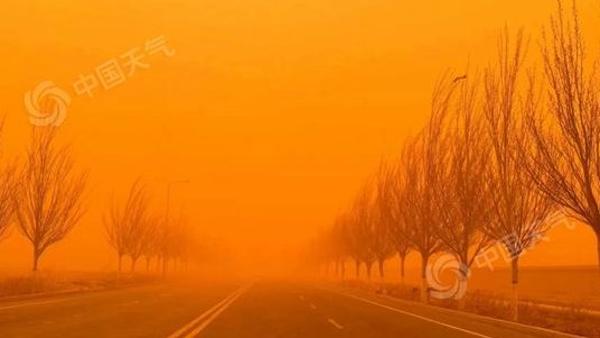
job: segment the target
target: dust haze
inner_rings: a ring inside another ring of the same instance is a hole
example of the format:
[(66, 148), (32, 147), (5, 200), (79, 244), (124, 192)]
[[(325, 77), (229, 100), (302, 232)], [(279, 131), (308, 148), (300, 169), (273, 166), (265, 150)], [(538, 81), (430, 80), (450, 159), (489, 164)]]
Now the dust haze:
[[(149, 0), (139, 4), (112, 0), (88, 3), (8, 0), (0, 27), (0, 75), (0, 335), (19, 337), (82, 336), (92, 324), (100, 327), (94, 336), (155, 337), (275, 337), (348, 335), (407, 336), (537, 336), (566, 334), (599, 337), (600, 187), (600, 83), (597, 74), (600, 3), (590, 0), (536, 1), (317, 1)], [(470, 314), (506, 321), (496, 327), (486, 322), (468, 323)], [(142, 320), (159, 308), (168, 314), (152, 323)], [(89, 309), (78, 319), (65, 319), (74, 309)], [(459, 311), (445, 318), (445, 308)], [(33, 318), (31, 326), (20, 319)]]

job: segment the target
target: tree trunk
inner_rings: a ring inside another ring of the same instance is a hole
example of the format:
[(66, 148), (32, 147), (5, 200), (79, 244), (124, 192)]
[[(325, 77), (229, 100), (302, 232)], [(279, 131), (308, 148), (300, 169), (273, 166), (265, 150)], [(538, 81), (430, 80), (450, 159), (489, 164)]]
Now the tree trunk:
[(513, 320), (516, 321), (518, 320), (518, 307), (519, 303), (518, 292), (518, 263), (519, 257), (517, 256), (512, 258), (511, 264), (512, 268), (512, 310)]
[(360, 262), (357, 258), (355, 261), (355, 270), (356, 278), (359, 279), (360, 275)]
[(383, 282), (384, 278), (384, 260), (380, 260), (378, 261), (379, 273), (380, 277)]
[(464, 279), (460, 282), (465, 284), (460, 285), (465, 288), (457, 292), (465, 292), (457, 295), (458, 299), (458, 309), (462, 311), (463, 310), (465, 309), (466, 305), (466, 291), (468, 280), (468, 270), (465, 270), (459, 269), (460, 276)]
[(399, 255), (400, 256), (401, 280), (401, 284), (404, 285), (405, 283), (405, 261), (406, 255)]
[(341, 272), (340, 270), (341, 275), (341, 279), (344, 280), (345, 278), (345, 261), (342, 259), (340, 263)]
[(421, 301), (424, 303), (428, 303), (429, 297), (429, 286), (426, 277), (426, 269), (428, 262), (429, 257), (430, 256), (421, 254), (421, 286)]
[(40, 255), (37, 249), (35, 247), (33, 250), (33, 263), (32, 270), (34, 273), (38, 271), (38, 267), (39, 259)]
[(370, 280), (371, 278), (371, 273), (372, 263), (366, 263), (367, 275), (367, 279)]

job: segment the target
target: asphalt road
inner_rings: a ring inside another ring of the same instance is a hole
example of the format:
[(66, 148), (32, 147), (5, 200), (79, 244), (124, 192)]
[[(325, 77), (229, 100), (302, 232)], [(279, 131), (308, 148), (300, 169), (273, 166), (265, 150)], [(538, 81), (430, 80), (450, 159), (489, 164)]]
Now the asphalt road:
[(543, 330), (500, 322), (414, 304), (306, 284), (296, 284), (281, 282), (259, 282), (251, 284), (221, 283), (185, 285), (179, 284), (150, 286), (84, 294), (6, 302), (0, 302), (0, 337), (148, 337), (175, 338), (179, 337), (236, 338), (300, 337), (304, 338), (331, 337), (441, 337), (445, 338), (464, 337), (558, 337), (556, 333)]

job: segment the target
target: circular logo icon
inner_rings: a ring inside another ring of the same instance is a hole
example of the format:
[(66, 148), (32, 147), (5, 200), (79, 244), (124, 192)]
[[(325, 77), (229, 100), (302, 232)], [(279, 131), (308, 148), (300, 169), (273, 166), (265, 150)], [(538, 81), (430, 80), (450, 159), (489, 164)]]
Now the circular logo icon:
[[(450, 299), (448, 298), (458, 299), (462, 298), (465, 294), (467, 290), (467, 283), (470, 272), (468, 268), (465, 264), (461, 263), (451, 254), (445, 254), (440, 256), (431, 263), (428, 264), (426, 268), (426, 279), (428, 284), (431, 288), (430, 293), (431, 296), (438, 299)], [(447, 284), (442, 281), (442, 274), (447, 270), (453, 273), (454, 277), (454, 282), (450, 284)]]
[(32, 124), (38, 126), (60, 126), (66, 118), (67, 109), (71, 102), (71, 98), (67, 92), (57, 86), (51, 81), (43, 81), (37, 85), (34, 89), (25, 93), (24, 100), (26, 110), (29, 116), (29, 119)]

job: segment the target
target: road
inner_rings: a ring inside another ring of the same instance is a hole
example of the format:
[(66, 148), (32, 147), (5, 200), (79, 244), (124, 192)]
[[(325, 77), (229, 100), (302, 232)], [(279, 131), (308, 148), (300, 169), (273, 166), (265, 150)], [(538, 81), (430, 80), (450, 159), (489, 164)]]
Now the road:
[(328, 337), (442, 337), (446, 338), (471, 337), (557, 337), (555, 333), (528, 327), (490, 320), (406, 302), (401, 302), (352, 292), (307, 284), (279, 282), (258, 282), (253, 284), (233, 283), (211, 283), (158, 285), (74, 295), (7, 302), (0, 302), (0, 337), (157, 337), (164, 338), (195, 337), (217, 338), (230, 337), (237, 338), (298, 337), (307, 338)]

